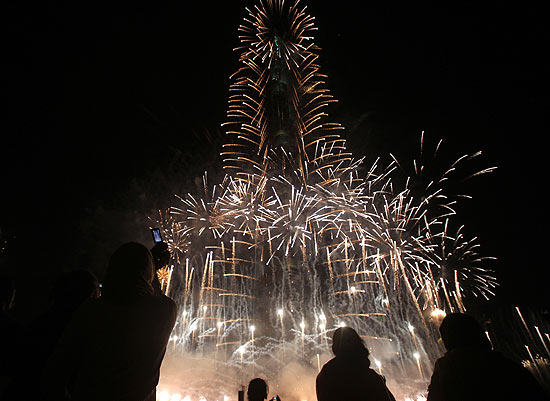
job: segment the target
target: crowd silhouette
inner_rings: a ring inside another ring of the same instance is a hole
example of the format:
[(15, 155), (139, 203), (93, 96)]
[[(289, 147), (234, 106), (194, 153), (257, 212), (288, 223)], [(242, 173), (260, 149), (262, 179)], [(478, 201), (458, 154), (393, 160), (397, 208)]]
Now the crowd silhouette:
[(88, 272), (76, 271), (61, 275), (53, 287), (51, 307), (27, 327), (18, 324), (9, 314), (15, 298), (14, 280), (1, 279), (2, 314), (0, 320), (2, 335), (1, 376), (0, 401), (30, 400), (72, 401), (97, 400), (155, 401), (160, 369), (170, 334), (175, 324), (177, 307), (174, 302), (163, 294), (155, 283), (155, 270), (164, 259), (165, 249), (155, 249), (156, 257), (143, 245), (131, 241), (119, 247), (111, 256), (100, 297), (97, 279)]
[[(141, 244), (130, 242), (119, 247), (111, 256), (102, 289), (96, 277), (87, 271), (79, 270), (61, 274), (57, 279), (50, 294), (50, 307), (29, 324), (23, 325), (10, 315), (17, 297), (14, 279), (0, 277), (0, 401), (40, 400), (61, 401), (155, 401), (161, 366), (170, 334), (175, 324), (177, 308), (173, 300), (163, 294), (155, 271), (169, 263), (170, 254), (165, 243), (158, 243), (150, 250)], [(504, 401), (511, 400), (548, 401), (549, 397), (527, 369), (493, 349), (482, 327), (472, 316), (452, 312), (444, 318), (439, 329), (446, 352), (435, 363), (427, 394), (427, 401)], [(369, 351), (356, 331), (350, 327), (341, 327), (333, 332), (332, 347), (334, 357), (323, 366), (315, 380), (317, 401), (396, 401), (384, 377), (370, 368)], [(262, 401), (268, 399), (269, 387), (263, 378), (254, 378), (248, 384), (247, 397), (249, 401)], [(270, 401), (281, 401), (276, 394)]]

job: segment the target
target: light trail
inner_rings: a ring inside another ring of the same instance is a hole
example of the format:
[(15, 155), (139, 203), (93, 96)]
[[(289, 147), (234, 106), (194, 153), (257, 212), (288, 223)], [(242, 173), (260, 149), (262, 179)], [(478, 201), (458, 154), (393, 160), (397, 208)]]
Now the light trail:
[[(442, 168), (438, 158), (443, 143), (439, 141), (431, 154), (427, 138), (422, 131), (419, 158), (403, 164), (393, 155), (386, 166), (379, 156), (369, 167), (363, 159), (355, 159), (341, 134), (342, 126), (329, 120), (327, 110), (334, 101), (318, 62), (320, 49), (314, 44), (315, 22), (299, 1), (265, 0), (253, 7), (238, 30), (241, 43), (237, 50), (240, 66), (230, 79), (227, 119), (223, 126), (228, 138), (220, 153), (226, 175), (219, 184), (210, 186), (204, 177), (199, 193), (177, 196), (178, 204), (151, 220), (161, 228), (173, 257), (170, 292), (186, 313), (176, 327), (178, 344), (206, 354), (210, 348), (225, 346), (216, 356), (218, 363), (222, 355), (244, 371), (249, 364), (255, 370), (263, 352), (269, 353), (283, 345), (293, 345), (307, 364), (329, 351), (327, 336), (346, 319), (345, 324), (354, 327), (367, 340), (379, 340), (389, 348), (378, 351), (389, 356), (383, 361), (385, 373), (398, 376), (410, 366), (425, 380), (422, 363), (429, 367), (439, 354), (435, 322), (444, 312), (465, 311), (470, 298), (493, 296), (496, 280), (489, 268), (490, 258), (480, 256), (476, 238), (467, 238), (458, 217), (456, 204), (465, 196), (449, 190), (460, 178), (460, 168), (481, 154), (465, 154)], [(468, 179), (494, 171), (493, 166), (468, 175)], [(252, 361), (244, 347), (254, 342)], [(281, 351), (283, 363), (289, 356), (291, 352)], [(408, 323), (417, 328), (412, 332), (407, 331)], [(251, 322), (257, 330), (249, 332)]]

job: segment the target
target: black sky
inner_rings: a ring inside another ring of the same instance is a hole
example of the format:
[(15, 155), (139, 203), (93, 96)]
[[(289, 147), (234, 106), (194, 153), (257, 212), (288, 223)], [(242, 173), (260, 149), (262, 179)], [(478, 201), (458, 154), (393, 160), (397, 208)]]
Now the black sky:
[[(4, 122), (1, 147), (3, 187), (0, 224), (3, 232), (14, 238), (12, 248), (20, 271), (50, 271), (81, 264), (101, 272), (82, 249), (104, 243), (107, 248), (129, 239), (147, 239), (146, 210), (169, 207), (174, 191), (193, 191), (193, 180), (203, 169), (216, 170), (216, 150), (223, 139), (218, 128), (224, 120), (230, 75), (237, 67), (237, 27), (252, 1), (207, 2), (177, 2), (134, 3), (71, 2), (7, 3), (5, 15), (7, 29)], [(454, 4), (407, 2), (357, 6), (361, 2), (342, 0), (338, 2), (307, 1), (309, 12), (316, 17), (322, 71), (328, 74), (327, 85), (340, 102), (329, 110), (332, 119), (343, 123), (352, 152), (370, 162), (390, 152), (405, 160), (418, 151), (421, 130), (431, 144), (442, 137), (449, 161), (466, 152), (484, 151), (481, 167), (499, 166), (497, 173), (471, 181), (464, 188), (475, 197), (461, 208), (467, 229), (479, 237), (483, 254), (498, 256), (496, 266), (503, 284), (498, 296), (512, 302), (548, 306), (545, 292), (549, 278), (546, 254), (546, 151), (547, 115), (550, 104), (548, 77), (549, 32), (543, 10), (525, 3), (513, 7), (504, 2), (464, 2)], [(143, 232), (134, 232), (143, 219)]]

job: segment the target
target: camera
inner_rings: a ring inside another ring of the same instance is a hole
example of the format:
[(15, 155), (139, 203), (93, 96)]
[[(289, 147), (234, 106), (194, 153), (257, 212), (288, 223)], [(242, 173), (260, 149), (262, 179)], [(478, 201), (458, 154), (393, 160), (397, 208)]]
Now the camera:
[(152, 228), (151, 230), (153, 237), (154, 242), (157, 243), (163, 242), (160, 230), (160, 228)]

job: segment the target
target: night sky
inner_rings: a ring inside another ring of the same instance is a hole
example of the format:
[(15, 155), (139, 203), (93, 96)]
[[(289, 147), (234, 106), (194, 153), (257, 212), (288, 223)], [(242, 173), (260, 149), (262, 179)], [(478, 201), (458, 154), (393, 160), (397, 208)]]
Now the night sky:
[[(119, 244), (132, 239), (150, 243), (147, 215), (175, 204), (174, 194), (196, 190), (196, 178), (208, 169), (212, 185), (220, 175), (219, 148), (224, 139), (220, 126), (225, 116), (230, 74), (237, 69), (237, 27), (253, 1), (181, 2), (51, 2), (7, 4), (3, 25), (8, 27), (4, 78), (4, 111), (1, 153), (3, 190), (0, 212), (2, 235), (8, 239), (9, 270), (26, 282), (45, 280), (56, 271), (87, 267), (102, 276), (107, 255)], [(450, 163), (462, 154), (482, 150), (484, 154), (477, 167), (499, 166), (497, 172), (464, 183), (464, 191), (474, 196), (459, 208), (467, 233), (478, 237), (482, 254), (499, 258), (493, 265), (502, 282), (497, 301), (538, 307), (547, 305), (548, 272), (546, 223), (547, 201), (546, 119), (550, 103), (548, 75), (549, 30), (543, 11), (522, 1), (521, 9), (501, 2), (447, 4), (410, 2), (358, 6), (358, 1), (342, 0), (337, 2), (305, 1), (318, 26), (315, 42), (322, 48), (320, 63), (330, 89), (339, 102), (328, 110), (331, 120), (344, 123), (349, 146), (356, 157), (366, 157), (367, 165), (391, 152), (404, 161), (419, 153), (420, 132), (425, 130), (426, 146), (443, 139), (442, 155)]]

